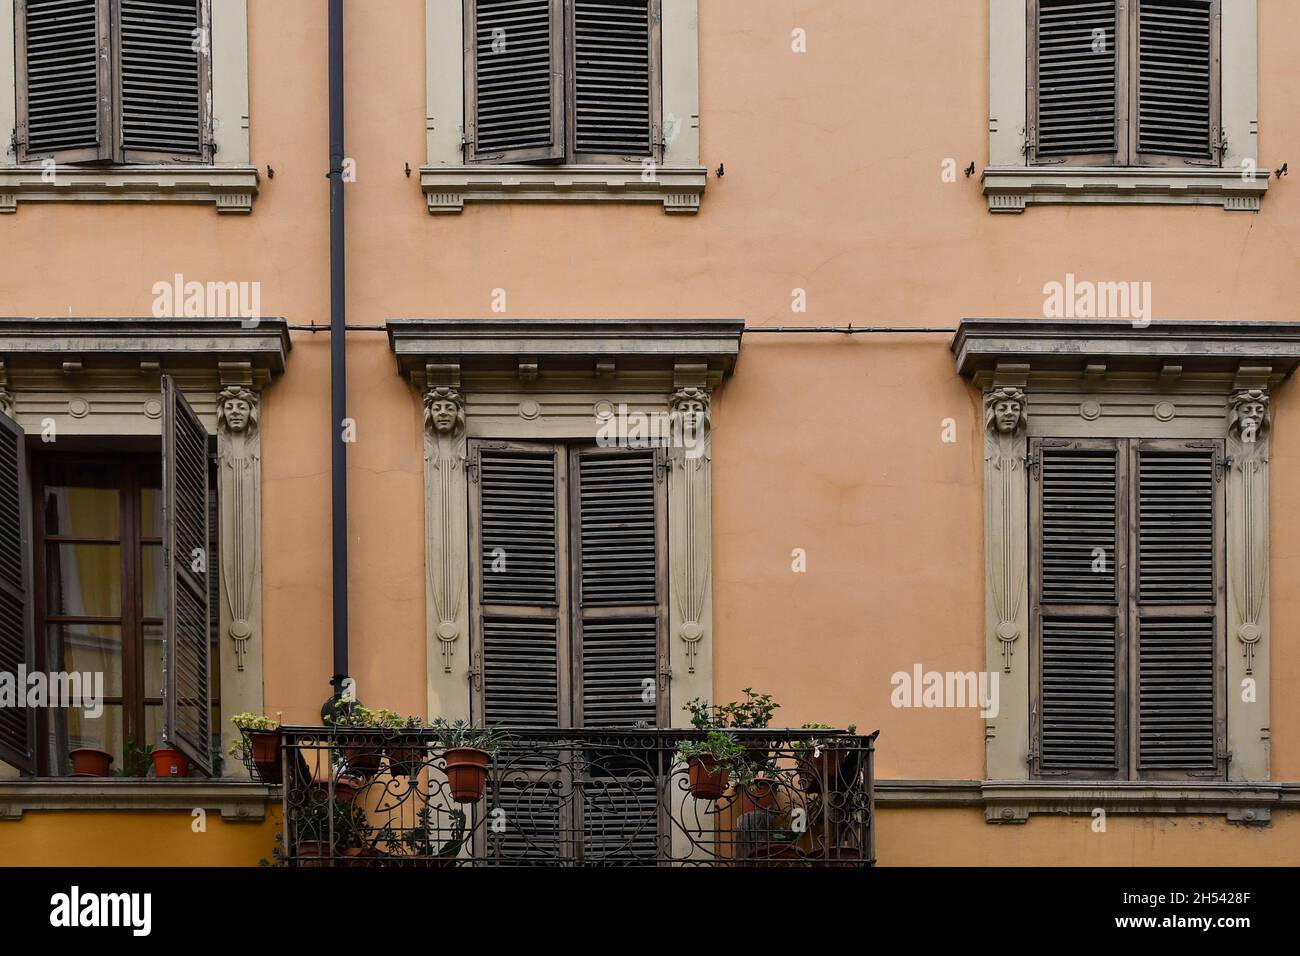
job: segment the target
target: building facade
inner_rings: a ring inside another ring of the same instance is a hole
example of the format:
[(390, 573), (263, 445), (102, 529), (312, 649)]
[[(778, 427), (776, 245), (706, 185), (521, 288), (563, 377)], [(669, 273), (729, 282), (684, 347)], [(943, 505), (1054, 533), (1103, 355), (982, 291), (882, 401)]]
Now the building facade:
[[(1300, 224), (1284, 164), (1300, 152), (1299, 12), (1280, 0), (941, 0), (928, 4), (711, 0), (354, 0), (345, 6), (345, 163), (329, 169), (325, 5), (296, 0), (0, 0), (0, 364), (1, 672), (103, 674), (100, 707), (0, 707), (0, 858), (12, 863), (252, 865), (271, 854), (284, 803), (228, 755), (237, 712), (315, 726), (332, 691), (330, 449), (336, 429), (347, 443), (349, 670), (358, 699), (402, 714), (531, 726), (687, 728), (691, 699), (734, 700), (751, 687), (779, 701), (772, 725), (876, 729), (872, 834), (880, 865), (1297, 864), (1300, 856), (1300, 651), (1288, 637), (1300, 609), (1292, 493), (1300, 488), (1293, 372), (1300, 361)], [(330, 175), (346, 184), (347, 418), (330, 419)], [(195, 764), (188, 779), (73, 777), (69, 750), (95, 747), (135, 770), (164, 735)]]

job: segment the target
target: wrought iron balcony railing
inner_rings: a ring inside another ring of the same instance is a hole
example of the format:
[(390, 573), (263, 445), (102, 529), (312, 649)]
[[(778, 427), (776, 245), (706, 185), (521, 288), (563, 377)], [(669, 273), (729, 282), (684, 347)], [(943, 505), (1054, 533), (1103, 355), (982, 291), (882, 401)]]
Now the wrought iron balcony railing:
[(266, 777), (282, 778), (284, 819), (282, 859), (291, 866), (440, 867), (498, 865), (870, 866), (874, 862), (873, 753), (875, 735), (857, 736), (835, 730), (784, 730), (736, 731), (747, 757), (722, 770), (680, 760), (679, 742), (703, 737), (694, 730), (513, 730), (487, 766), (481, 796), (475, 799), (473, 771), (442, 749), (433, 730), (372, 730), (288, 727), (280, 729), (278, 765), (260, 764)]

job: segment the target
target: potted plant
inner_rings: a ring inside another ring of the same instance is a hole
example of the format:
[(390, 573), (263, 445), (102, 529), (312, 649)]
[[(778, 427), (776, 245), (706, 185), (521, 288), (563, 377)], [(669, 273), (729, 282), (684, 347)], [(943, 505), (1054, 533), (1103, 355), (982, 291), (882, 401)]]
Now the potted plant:
[[(809, 793), (821, 793), (824, 787), (833, 791), (838, 785), (842, 768), (850, 751), (850, 737), (856, 735), (857, 725), (849, 724), (845, 735), (795, 742), (794, 748), (799, 759), (799, 783), (802, 789)], [(815, 723), (803, 724), (801, 729), (834, 730), (830, 725)]]
[(432, 724), (438, 735), (439, 743), (444, 751), (445, 769), (452, 798), (459, 803), (472, 803), (481, 799), (485, 791), (488, 767), (493, 753), (500, 747), (501, 735), (497, 730), (474, 727), (464, 720), (450, 722), (438, 717)]
[[(727, 725), (734, 729), (768, 729), (773, 713), (780, 707), (769, 694), (756, 694), (752, 688), (746, 687), (741, 691), (745, 696), (744, 701), (734, 701), (722, 706), (720, 712)], [(767, 765), (771, 755), (771, 748), (768, 742), (749, 741), (745, 747), (748, 762), (761, 769)], [(742, 743), (748, 738), (742, 737)]]
[(83, 747), (70, 750), (69, 755), (72, 765), (74, 776), (108, 777), (110, 773), (110, 766), (114, 759), (112, 754), (96, 748)]
[(396, 777), (405, 777), (417, 774), (423, 764), (427, 748), (423, 735), (419, 732), (424, 726), (422, 718), (411, 715), (404, 720), (399, 720), (393, 728), (394, 738), (387, 746), (390, 772)]
[(717, 800), (725, 793), (729, 785), (732, 768), (744, 764), (744, 750), (731, 734), (722, 729), (714, 728), (701, 740), (680, 741), (678, 747), (678, 758), (687, 764), (690, 793), (697, 799)]
[(188, 777), (190, 769), (189, 760), (184, 754), (175, 749), (167, 747), (152, 747), (150, 751), (155, 776), (160, 779)]
[(299, 866), (314, 867), (334, 865), (336, 860), (356, 855), (348, 852), (368, 845), (365, 836), (367, 831), (365, 809), (355, 799), (357, 791), (354, 785), (341, 778), (335, 781), (334, 800), (330, 800), (329, 783), (323, 782), (308, 791), (308, 798), (302, 806), (293, 810), (294, 831), (297, 837), (296, 855)]
[[(375, 776), (379, 771), (383, 758), (384, 750), (376, 735), (370, 734), (345, 735), (342, 738), (341, 752), (348, 772), (365, 779)], [(326, 722), (337, 728), (345, 730), (374, 730), (381, 728), (381, 722), (397, 716), (394, 712), (373, 710), (351, 701), (350, 704), (325, 717)]]
[(125, 740), (123, 751), (123, 764), (120, 770), (121, 777), (143, 778), (147, 777), (150, 766), (150, 758), (154, 748), (151, 744), (142, 748), (137, 744), (134, 736), (128, 735)]
[(230, 754), (239, 758), (247, 765), (251, 764), (250, 770), (255, 770), (260, 780), (268, 784), (278, 784), (282, 782), (281, 745), (278, 720), (284, 715), (277, 711), (277, 721), (260, 714), (245, 713), (237, 714), (230, 719), (241, 734), (240, 739), (231, 744)]

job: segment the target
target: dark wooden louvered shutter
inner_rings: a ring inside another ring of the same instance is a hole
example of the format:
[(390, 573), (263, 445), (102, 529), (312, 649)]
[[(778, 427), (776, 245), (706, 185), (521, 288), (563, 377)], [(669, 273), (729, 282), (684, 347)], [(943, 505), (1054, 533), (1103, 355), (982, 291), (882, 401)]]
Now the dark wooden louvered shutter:
[(1137, 503), (1136, 718), (1137, 763), (1140, 776), (1217, 776), (1221, 711), (1220, 674), (1222, 655), (1219, 644), (1222, 631), (1221, 510), (1221, 482), (1216, 479), (1216, 450), (1182, 442), (1141, 442), (1137, 453), (1136, 498)]
[(208, 546), (208, 436), (205, 428), (170, 377), (162, 377), (163, 418), (163, 499), (165, 587), (164, 675), (165, 689), (163, 739), (183, 752), (205, 773), (211, 773), (212, 743), (211, 708), (211, 657), (208, 579), (215, 572)]
[[(34, 626), (32, 620), (30, 510), (23, 429), (13, 420), (0, 412), (0, 674), (12, 675), (18, 694), (26, 689), (16, 681), (19, 669), (34, 667)], [(34, 774), (36, 758), (35, 712), (26, 706), (0, 706), (0, 759), (27, 774)]]
[(15, 26), (17, 78), (17, 132), (18, 158), (22, 161), (52, 160), (72, 163), (113, 157), (111, 137), (108, 0), (17, 0)]
[(663, 605), (664, 489), (657, 450), (588, 449), (572, 451), (574, 540), (578, 611), (575, 622), (579, 660), (575, 669), (577, 719), (586, 728), (629, 728), (639, 723), (657, 727), (666, 710), (667, 689), (660, 680), (664, 609)]
[(1219, 0), (1138, 0), (1135, 30), (1137, 80), (1135, 93), (1136, 149), (1142, 164), (1163, 157), (1182, 163), (1207, 164), (1215, 160), (1215, 151), (1219, 136), (1218, 105), (1219, 39)]
[(1125, 448), (1112, 441), (1042, 441), (1035, 444), (1036, 473), (1033, 485), (1034, 603), (1036, 612), (1035, 709), (1035, 744), (1038, 772), (1045, 776), (1114, 777), (1125, 772), (1122, 732), (1125, 583), (1117, 568), (1125, 563), (1123, 474)]
[(475, 451), (477, 507), (474, 511), (474, 578), (480, 646), (480, 718), (488, 725), (553, 728), (568, 725), (561, 703), (567, 689), (567, 629), (565, 625), (567, 575), (562, 555), (561, 533), (564, 508), (562, 464), (554, 447), (513, 444), (508, 446), (480, 444)]
[(511, 162), (552, 161), (564, 158), (563, 11), (561, 0), (465, 0), (466, 58), (466, 160), (473, 162)]
[(1122, 117), (1126, 101), (1122, 82), (1124, 62), (1122, 58), (1126, 21), (1118, 15), (1116, 0), (1037, 0), (1037, 18), (1033, 61), (1036, 68), (1031, 75), (1035, 159), (1041, 162), (1111, 164), (1125, 151)]
[(572, 148), (578, 160), (587, 162), (657, 158), (659, 153), (660, 69), (659, 0), (571, 0), (569, 53), (570, 101), (572, 121)]
[(206, 161), (210, 159), (210, 138), (208, 134), (209, 46), (205, 0), (119, 0), (116, 49), (119, 74), (119, 134), (124, 162), (175, 161)]

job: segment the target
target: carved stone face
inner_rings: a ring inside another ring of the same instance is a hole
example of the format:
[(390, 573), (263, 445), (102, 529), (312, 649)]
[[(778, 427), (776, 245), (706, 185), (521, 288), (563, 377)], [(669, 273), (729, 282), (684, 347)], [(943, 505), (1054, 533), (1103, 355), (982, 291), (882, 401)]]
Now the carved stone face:
[(451, 434), (456, 428), (459, 410), (455, 401), (443, 398), (432, 401), (429, 405), (429, 420), (435, 431), (441, 434)]
[(703, 402), (697, 399), (683, 399), (676, 404), (675, 409), (680, 418), (684, 430), (693, 431), (702, 425), (705, 415), (705, 407)]
[(1022, 412), (1021, 402), (1013, 400), (1001, 400), (994, 405), (994, 423), (998, 431), (1004, 434), (1012, 434), (1020, 424)]
[(243, 433), (248, 427), (251, 416), (251, 407), (249, 402), (242, 398), (227, 398), (223, 404), (224, 420), (232, 433)]
[(1238, 405), (1237, 410), (1239, 427), (1243, 435), (1256, 435), (1262, 427), (1266, 411), (1263, 403), (1255, 401), (1245, 401)]

